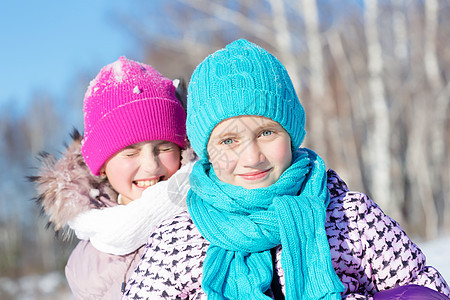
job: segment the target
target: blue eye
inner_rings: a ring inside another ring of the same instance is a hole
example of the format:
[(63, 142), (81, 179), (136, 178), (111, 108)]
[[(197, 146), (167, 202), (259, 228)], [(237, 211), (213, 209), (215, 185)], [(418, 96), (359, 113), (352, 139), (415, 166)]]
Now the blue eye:
[(272, 135), (273, 131), (269, 130), (264, 130), (261, 134), (261, 136), (268, 136)]
[(233, 139), (229, 138), (227, 139), (226, 139), (222, 141), (221, 140), (221, 144), (228, 145), (230, 145), (234, 142)]

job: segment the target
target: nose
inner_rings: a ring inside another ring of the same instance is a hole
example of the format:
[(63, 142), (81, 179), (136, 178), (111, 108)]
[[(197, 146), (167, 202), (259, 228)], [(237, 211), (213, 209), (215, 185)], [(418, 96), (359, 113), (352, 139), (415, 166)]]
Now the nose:
[(147, 149), (141, 153), (141, 168), (145, 171), (151, 173), (152, 173), (159, 168), (160, 164), (158, 156), (151, 150), (153, 149)]
[(242, 162), (245, 167), (255, 167), (265, 160), (265, 157), (260, 146), (257, 141), (253, 140), (254, 141), (250, 141), (244, 145), (242, 150), (240, 154), (240, 158)]

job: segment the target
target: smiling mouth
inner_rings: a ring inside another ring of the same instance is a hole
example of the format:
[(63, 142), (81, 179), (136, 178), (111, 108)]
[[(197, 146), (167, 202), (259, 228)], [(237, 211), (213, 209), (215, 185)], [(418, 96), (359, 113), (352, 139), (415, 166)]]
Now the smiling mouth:
[(138, 187), (141, 188), (146, 188), (154, 185), (160, 181), (161, 179), (161, 177), (158, 177), (160, 178), (141, 180), (136, 180), (132, 182)]
[(266, 170), (260, 171), (251, 172), (242, 174), (237, 174), (242, 178), (248, 180), (256, 180), (261, 179), (267, 176), (267, 174), (273, 169), (271, 168)]

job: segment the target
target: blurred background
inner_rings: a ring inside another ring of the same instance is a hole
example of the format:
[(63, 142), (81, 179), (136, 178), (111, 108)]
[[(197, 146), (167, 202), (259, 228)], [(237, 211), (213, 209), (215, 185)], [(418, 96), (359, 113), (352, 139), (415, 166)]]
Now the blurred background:
[(194, 67), (206, 56), (238, 38), (245, 38), (260, 45), (277, 56), (287, 68), (306, 111), (308, 134), (304, 145), (313, 149), (345, 180), (351, 189), (364, 192), (374, 199), (386, 213), (398, 221), (413, 240), (423, 244), (429, 259), (449, 263), (450, 239), (443, 245), (436, 242), (450, 234), (450, 2), (446, 0), (193, 0), (118, 0), (36, 1), (27, 0), (2, 2), (0, 12), (0, 88), (0, 191), (0, 299), (70, 299), (62, 269), (77, 240), (63, 242), (55, 238), (33, 200), (35, 193), (33, 185), (27, 181), (26, 176), (36, 175), (37, 155), (41, 150), (57, 155), (70, 140), (69, 134), (73, 127), (83, 131), (82, 106), (84, 92), (101, 67), (114, 61), (121, 55), (150, 64), (167, 77), (189, 79)]

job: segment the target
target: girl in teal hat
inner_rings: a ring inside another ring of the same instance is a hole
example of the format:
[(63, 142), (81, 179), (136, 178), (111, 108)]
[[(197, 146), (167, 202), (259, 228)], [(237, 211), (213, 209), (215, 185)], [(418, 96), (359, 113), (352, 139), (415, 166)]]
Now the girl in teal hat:
[(150, 236), (145, 254), (128, 283), (124, 298), (133, 299), (157, 298), (176, 299), (199, 299), (206, 295), (208, 299), (330, 299), (371, 297), (379, 291), (404, 285), (417, 284), (450, 295), (450, 289), (440, 274), (433, 268), (425, 265), (425, 256), (407, 236), (396, 222), (384, 214), (378, 206), (364, 194), (350, 191), (333, 170), (326, 170), (323, 160), (311, 150), (300, 147), (305, 135), (305, 115), (287, 72), (278, 59), (260, 47), (245, 40), (238, 40), (206, 58), (194, 71), (189, 85), (188, 100), (187, 133), (192, 146), (199, 158), (190, 176), (190, 189), (187, 199), (188, 211), (164, 222)]

